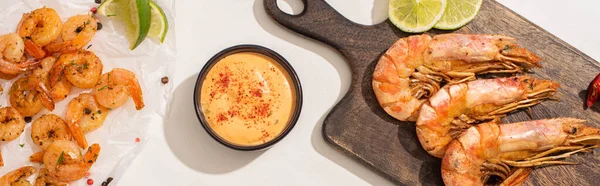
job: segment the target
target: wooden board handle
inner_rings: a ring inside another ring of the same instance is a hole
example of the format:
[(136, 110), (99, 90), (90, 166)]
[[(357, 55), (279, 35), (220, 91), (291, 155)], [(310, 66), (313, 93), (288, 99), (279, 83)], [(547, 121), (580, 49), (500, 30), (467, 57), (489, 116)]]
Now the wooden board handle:
[(340, 39), (340, 34), (344, 34), (344, 30), (337, 29), (347, 27), (343, 25), (354, 24), (353, 22), (347, 19), (339, 13), (336, 10), (323, 0), (302, 0), (305, 9), (300, 13), (296, 15), (291, 15), (282, 11), (277, 4), (277, 0), (264, 0), (264, 7), (267, 13), (278, 23), (292, 30), (305, 36), (325, 43), (335, 48), (339, 48), (339, 43), (343, 43)]

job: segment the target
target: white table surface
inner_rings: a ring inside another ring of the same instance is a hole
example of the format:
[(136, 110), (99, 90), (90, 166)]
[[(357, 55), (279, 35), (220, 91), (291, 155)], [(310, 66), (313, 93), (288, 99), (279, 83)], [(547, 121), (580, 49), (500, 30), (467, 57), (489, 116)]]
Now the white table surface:
[[(262, 0), (188, 0), (177, 1), (176, 38), (178, 52), (175, 75), (171, 79), (171, 83), (175, 83), (173, 94), (172, 109), (165, 122), (159, 121), (150, 124), (150, 138), (145, 148), (128, 169), (118, 185), (386, 185), (390, 185), (390, 182), (328, 146), (321, 137), (321, 127), (324, 117), (332, 106), (338, 101), (349, 86), (350, 78), (349, 70), (341, 55), (324, 45), (304, 38), (278, 25), (267, 16), (263, 8)], [(224, 48), (243, 43), (258, 44), (271, 48), (287, 58), (295, 68), (301, 80), (304, 93), (304, 105), (301, 116), (294, 130), (283, 140), (269, 150), (261, 152), (240, 152), (231, 150), (221, 145), (208, 136), (197, 120), (192, 103), (193, 86), (198, 73), (208, 59)], [(593, 0), (566, 1), (558, 0), (531, 1), (511, 0), (498, 0), (503, 4), (594, 58), (600, 61), (600, 38), (598, 33), (600, 16), (597, 12), (600, 2)], [(351, 20), (363, 24), (373, 24), (386, 20), (388, 0), (326, 0), (336, 9)], [(284, 10), (293, 10), (286, 3), (298, 5), (301, 0), (280, 0)], [(297, 6), (293, 6), (296, 13), (302, 9)]]

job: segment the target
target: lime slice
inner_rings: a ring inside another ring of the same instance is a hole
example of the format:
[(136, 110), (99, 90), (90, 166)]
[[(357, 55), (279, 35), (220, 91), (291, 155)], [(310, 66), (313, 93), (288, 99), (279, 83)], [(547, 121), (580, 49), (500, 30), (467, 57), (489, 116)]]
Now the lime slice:
[(446, 0), (390, 0), (389, 5), (389, 18), (392, 23), (396, 26), (403, 31), (413, 33), (417, 33), (424, 32), (432, 28), (438, 21), (442, 16), (446, 7)]
[(164, 13), (160, 7), (152, 1), (150, 1), (151, 15), (151, 25), (148, 34), (150, 37), (158, 39), (162, 44), (164, 40), (167, 33), (168, 27), (168, 22), (166, 17)]
[(150, 9), (149, 0), (105, 0), (98, 8), (97, 13), (101, 15), (121, 21), (125, 24), (126, 32), (126, 36), (130, 42), (130, 49), (133, 50), (143, 42), (147, 35), (151, 24), (151, 13)]
[(438, 29), (447, 30), (452, 30), (457, 29), (465, 25), (473, 20), (476, 16), (482, 4), (482, 0), (447, 0), (447, 7), (443, 15), (439, 21), (435, 24), (434, 28)]

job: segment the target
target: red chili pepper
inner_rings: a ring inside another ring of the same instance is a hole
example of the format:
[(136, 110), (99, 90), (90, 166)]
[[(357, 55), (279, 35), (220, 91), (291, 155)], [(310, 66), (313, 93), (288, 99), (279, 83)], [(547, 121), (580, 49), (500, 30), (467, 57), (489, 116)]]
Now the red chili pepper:
[(135, 140), (136, 144), (138, 142), (140, 142), (140, 138), (136, 138)]
[(90, 11), (95, 14), (97, 12), (97, 8), (96, 7), (92, 7)]
[(588, 108), (592, 106), (598, 99), (600, 96), (600, 74), (598, 74), (590, 84), (588, 88), (587, 99), (587, 104), (586, 104)]
[(93, 179), (88, 179), (87, 182), (88, 185), (93, 185), (94, 182)]

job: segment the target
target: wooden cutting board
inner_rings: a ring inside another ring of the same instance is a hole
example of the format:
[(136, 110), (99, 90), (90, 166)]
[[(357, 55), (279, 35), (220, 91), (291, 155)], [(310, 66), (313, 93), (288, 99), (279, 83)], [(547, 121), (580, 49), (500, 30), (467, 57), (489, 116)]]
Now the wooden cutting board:
[[(334, 147), (385, 177), (400, 185), (442, 185), (440, 170), (441, 161), (427, 154), (421, 147), (416, 136), (414, 122), (401, 122), (387, 115), (379, 106), (371, 86), (372, 72), (380, 56), (398, 39), (410, 35), (400, 31), (388, 20), (382, 23), (370, 26), (360, 25), (345, 18), (323, 0), (304, 0), (304, 11), (298, 15), (289, 15), (281, 11), (277, 6), (276, 0), (265, 0), (264, 4), (267, 12), (276, 22), (300, 34), (331, 46), (340, 52), (345, 58), (352, 72), (351, 85), (346, 95), (330, 112), (323, 124), (323, 138)], [(600, 71), (598, 63), (578, 50), (495, 1), (485, 0), (479, 14), (474, 21), (455, 33), (501, 34), (517, 38), (518, 43), (544, 59), (542, 64), (545, 68), (533, 70), (533, 76), (556, 81), (562, 85), (558, 93), (561, 102), (546, 102), (532, 108), (533, 119), (524, 111), (513, 113), (503, 122), (510, 122), (557, 117), (575, 117), (589, 120), (588, 124), (600, 127), (599, 103), (591, 109), (585, 110), (583, 105), (586, 89), (589, 83)], [(582, 164), (571, 166), (552, 166), (535, 169), (527, 181), (525, 185), (600, 185), (600, 153), (596, 152), (576, 155), (571, 160)], [(434, 30), (427, 34), (433, 35), (447, 32)]]

